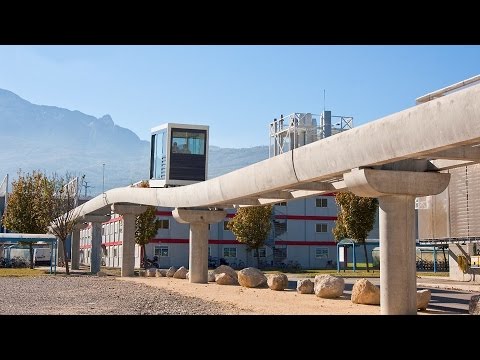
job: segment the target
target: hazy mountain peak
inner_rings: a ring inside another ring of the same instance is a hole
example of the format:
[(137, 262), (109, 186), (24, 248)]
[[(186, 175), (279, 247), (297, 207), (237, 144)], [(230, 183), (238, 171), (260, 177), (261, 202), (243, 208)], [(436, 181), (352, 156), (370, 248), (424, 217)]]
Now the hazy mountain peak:
[[(29, 102), (10, 91), (0, 88), (0, 141), (2, 148), (0, 155), (0, 180), (7, 173), (11, 175), (12, 181), (19, 168), (26, 172), (40, 169), (48, 174), (55, 172), (62, 175), (68, 172), (79, 176), (84, 175), (88, 185), (87, 195), (95, 195), (101, 193), (103, 177), (103, 170), (105, 167), (105, 188), (108, 189), (131, 184), (143, 179), (148, 179), (150, 162), (150, 145), (148, 141), (141, 140), (133, 131), (115, 124), (111, 116), (107, 114), (99, 118), (85, 114), (77, 110), (70, 110), (54, 106), (38, 105)], [(268, 158), (268, 146), (258, 146), (253, 148), (231, 149), (210, 145), (209, 150), (208, 178), (212, 178)]]

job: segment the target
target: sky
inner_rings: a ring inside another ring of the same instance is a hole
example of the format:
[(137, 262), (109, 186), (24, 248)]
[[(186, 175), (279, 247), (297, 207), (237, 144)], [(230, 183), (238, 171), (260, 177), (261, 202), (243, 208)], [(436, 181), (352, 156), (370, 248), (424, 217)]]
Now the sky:
[(210, 125), (210, 145), (238, 148), (267, 145), (269, 141), (269, 123), (275, 118), (296, 112), (322, 113), (324, 107), (335, 115), (352, 116), (355, 127), (415, 105), (417, 97), (473, 76), (480, 73), (480, 46), (403, 46), (395, 45), (353, 46), (300, 45), (286, 46), (265, 45), (171, 46), (160, 45), (144, 46), (83, 45), (27, 46), (2, 45), (0, 49), (0, 88), (7, 89), (35, 104), (57, 106), (99, 117), (109, 113), (117, 125), (131, 129), (142, 139), (149, 140), (151, 128), (167, 122)]

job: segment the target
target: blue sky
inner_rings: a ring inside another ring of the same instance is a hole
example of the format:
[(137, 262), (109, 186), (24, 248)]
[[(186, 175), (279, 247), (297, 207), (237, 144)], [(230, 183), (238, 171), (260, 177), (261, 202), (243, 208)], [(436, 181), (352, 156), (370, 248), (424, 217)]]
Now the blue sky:
[(326, 91), (326, 107), (334, 115), (353, 116), (355, 127), (414, 105), (416, 97), (480, 73), (480, 46), (262, 46), (76, 46), (0, 46), (0, 87), (12, 91), (33, 103), (63, 107), (99, 117), (109, 113), (116, 124), (133, 130), (140, 138), (148, 140), (150, 128), (166, 122), (194, 123), (210, 125), (210, 145), (241, 148), (269, 144), (268, 123), (277, 117), (295, 112), (320, 113), (323, 109), (323, 92)]

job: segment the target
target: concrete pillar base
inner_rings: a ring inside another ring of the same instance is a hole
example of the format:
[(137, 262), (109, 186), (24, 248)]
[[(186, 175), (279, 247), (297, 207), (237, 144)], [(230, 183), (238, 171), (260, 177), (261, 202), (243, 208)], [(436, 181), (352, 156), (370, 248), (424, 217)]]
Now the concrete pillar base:
[(194, 210), (180, 209), (176, 208), (172, 213), (174, 218), (181, 223), (190, 223), (189, 252), (189, 268), (190, 274), (189, 283), (208, 283), (208, 224), (212, 223), (216, 223), (224, 219), (226, 215), (226, 211), (210, 210)]
[(381, 314), (390, 315), (411, 315), (417, 313), (416, 304), (416, 279), (415, 250), (416, 246), (415, 225), (415, 210), (414, 205), (416, 196), (434, 195), (443, 191), (448, 185), (450, 178), (450, 174), (426, 172), (361, 169), (344, 174), (344, 179), (347, 186), (352, 192), (359, 196), (379, 198), (380, 252), (380, 298)]
[(124, 205), (114, 204), (110, 206), (112, 211), (123, 216), (123, 232), (122, 247), (123, 251), (122, 254), (121, 277), (134, 277), (135, 261), (135, 221), (137, 216), (146, 211), (147, 207), (139, 205)]
[(90, 271), (93, 275), (100, 271), (101, 261), (101, 255), (102, 231), (101, 233), (102, 226), (102, 222), (92, 222), (92, 244), (90, 258)]

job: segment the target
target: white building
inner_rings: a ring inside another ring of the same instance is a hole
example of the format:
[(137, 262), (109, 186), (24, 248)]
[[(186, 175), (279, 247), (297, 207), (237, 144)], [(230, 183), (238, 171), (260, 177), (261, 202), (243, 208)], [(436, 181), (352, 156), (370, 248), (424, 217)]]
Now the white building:
[[(337, 208), (333, 194), (328, 194), (322, 196), (296, 200), (274, 206), (272, 231), (264, 247), (259, 250), (260, 266), (274, 266), (278, 267), (299, 265), (303, 268), (319, 269), (336, 267), (336, 245), (332, 232), (337, 216)], [(188, 266), (189, 225), (178, 223), (172, 216), (172, 208), (157, 208), (157, 217), (161, 222), (161, 226), (156, 235), (146, 247), (146, 256), (151, 259), (156, 255), (161, 268)], [(254, 251), (247, 251), (246, 245), (237, 242), (233, 233), (225, 225), (234, 215), (234, 210), (230, 210), (223, 222), (210, 225), (209, 254), (213, 263), (217, 265), (220, 258), (224, 259), (233, 267), (240, 268), (248, 266), (258, 266)], [(103, 265), (111, 267), (121, 267), (123, 227), (122, 217), (112, 216), (111, 220), (102, 224), (102, 237)], [(91, 226), (80, 232), (80, 263), (89, 264), (91, 243)], [(140, 247), (136, 244), (136, 267), (140, 267), (141, 259)], [(369, 236), (370, 239), (378, 239), (378, 221)], [(357, 251), (357, 262), (364, 262), (363, 251)], [(369, 255), (375, 244), (373, 244), (368, 246)], [(348, 259), (352, 259), (350, 247)]]

